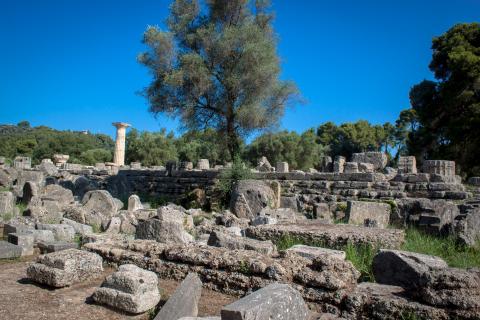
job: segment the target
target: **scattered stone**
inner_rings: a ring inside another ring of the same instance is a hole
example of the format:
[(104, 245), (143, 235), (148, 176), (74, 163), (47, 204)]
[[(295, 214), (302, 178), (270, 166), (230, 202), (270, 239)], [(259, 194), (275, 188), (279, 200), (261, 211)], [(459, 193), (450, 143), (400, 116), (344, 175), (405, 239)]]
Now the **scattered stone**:
[(107, 225), (106, 229), (105, 227), (105, 232), (111, 234), (116, 234), (120, 233), (122, 220), (121, 222), (121, 220), (120, 217), (112, 217)]
[(1, 220), (5, 219), (6, 218), (13, 218), (14, 214), (15, 204), (15, 197), (12, 192), (8, 191), (4, 191), (0, 192), (0, 216)]
[(8, 242), (9, 242), (22, 248), (22, 256), (28, 256), (33, 255), (34, 251), (34, 237), (32, 233), (10, 233), (8, 236)]
[(221, 320), (306, 320), (308, 315), (308, 309), (299, 292), (287, 284), (273, 283), (231, 304), (224, 307), (221, 311)]
[(238, 218), (253, 218), (260, 213), (262, 209), (271, 206), (275, 203), (276, 199), (274, 192), (265, 182), (256, 180), (239, 180), (233, 188), (230, 203), (230, 209)]
[(370, 163), (358, 163), (358, 171), (364, 173), (373, 173), (375, 170), (374, 165)]
[(67, 218), (63, 218), (62, 220), (62, 224), (65, 224), (71, 226), (74, 230), (76, 234), (85, 235), (93, 233), (93, 229), (91, 226), (84, 224), (78, 222)]
[(417, 173), (416, 160), (415, 156), (400, 156), (398, 162), (398, 173), (403, 174), (415, 174)]
[(352, 156), (352, 162), (364, 163), (370, 163), (374, 165), (374, 169), (377, 170), (382, 170), (386, 167), (388, 160), (387, 156), (385, 153), (381, 152), (364, 152), (362, 153), (353, 153)]
[(285, 251), (296, 254), (305, 258), (312, 260), (327, 255), (332, 256), (341, 260), (346, 260), (346, 255), (345, 251), (336, 250), (325, 248), (308, 246), (304, 245), (295, 245)]
[(360, 225), (364, 225), (366, 220), (372, 221), (376, 221), (376, 225), (381, 228), (385, 228), (388, 226), (390, 219), (391, 208), (389, 204), (385, 203), (374, 202), (364, 201), (347, 201), (347, 207), (346, 216), (348, 223), (353, 224)]
[(346, 160), (346, 158), (342, 156), (336, 156), (333, 165), (333, 171), (336, 173), (343, 173), (344, 171), (344, 167)]
[(330, 248), (336, 248), (345, 246), (349, 242), (355, 245), (362, 244), (380, 245), (385, 248), (399, 248), (404, 241), (405, 234), (404, 230), (396, 229), (392, 229), (368, 228), (351, 225), (333, 224), (327, 224), (317, 220), (305, 220), (289, 224), (285, 223), (272, 225), (263, 225), (245, 228), (245, 236), (261, 240), (271, 240), (275, 242), (287, 237), (292, 237), (301, 239), (307, 242), (321, 243)]
[(31, 181), (28, 181), (23, 185), (23, 189), (22, 202), (28, 204), (34, 197), (38, 197), (39, 192), (38, 191), (38, 187), (36, 183)]
[(276, 252), (276, 247), (270, 240), (264, 241), (260, 241), (258, 240), (235, 236), (225, 233), (218, 231), (213, 231), (210, 235), (207, 244), (211, 246), (220, 247), (224, 247), (233, 250), (252, 250), (268, 255), (270, 255)]
[(134, 212), (135, 211), (143, 209), (143, 206), (140, 199), (138, 195), (131, 195), (128, 199), (128, 211)]
[(257, 216), (251, 220), (250, 224), (253, 226), (268, 224), (275, 224), (277, 223), (277, 219), (273, 217), (269, 216), (266, 216), (261, 215)]
[(327, 222), (333, 222), (334, 217), (332, 212), (330, 209), (329, 205), (326, 203), (319, 203), (314, 206), (313, 217), (320, 220)]
[(100, 288), (96, 289), (92, 297), (94, 301), (101, 304), (105, 304), (120, 310), (136, 314), (145, 312), (155, 307), (161, 298), (158, 288), (158, 280), (157, 275), (153, 272), (142, 269), (132, 264), (126, 264), (119, 267), (117, 271), (107, 277)]
[(444, 176), (448, 176), (452, 177), (455, 176), (455, 162), (453, 161), (441, 160), (424, 160), (423, 163), (423, 172), (425, 173), (432, 174), (436, 174)]
[(197, 169), (202, 170), (209, 170), (210, 168), (210, 164), (208, 159), (199, 159), (197, 163)]
[(23, 224), (9, 223), (5, 223), (3, 229), (3, 233), (4, 237), (8, 237), (8, 234), (13, 233), (27, 233), (33, 231), (34, 229), (33, 227)]
[(185, 317), (197, 317), (198, 313), (198, 305), (201, 295), (202, 287), (202, 283), (199, 278), (195, 273), (189, 273), (186, 277), (167, 301), (153, 320), (176, 320)]
[(344, 167), (344, 173), (357, 173), (359, 172), (358, 163), (356, 162), (345, 162)]
[(288, 173), (289, 171), (289, 166), (288, 162), (277, 162), (276, 167), (276, 172), (283, 173)]
[(13, 259), (17, 258), (21, 256), (23, 251), (22, 247), (16, 245), (8, 242), (0, 240), (0, 259)]
[(140, 222), (139, 223), (136, 229), (136, 233), (135, 235), (136, 239), (146, 239), (155, 240), (162, 243), (171, 243), (184, 244), (194, 241), (193, 236), (192, 236), (184, 230), (183, 224), (177, 222), (171, 221), (162, 221), (156, 218), (153, 218), (148, 220)]
[(33, 230), (28, 232), (30, 232), (33, 234), (34, 240), (35, 243), (44, 242), (53, 242), (54, 240), (54, 235), (52, 231), (50, 230)]
[(415, 287), (425, 275), (430, 273), (433, 269), (443, 269), (448, 267), (447, 263), (441, 258), (434, 256), (404, 251), (390, 250), (381, 249), (374, 257), (372, 267), (376, 282), (383, 284), (394, 285), (400, 286), (407, 289), (416, 289)]
[(37, 258), (37, 262), (30, 265), (27, 269), (27, 274), (29, 278), (39, 283), (48, 285), (57, 288), (69, 286), (74, 283), (81, 282), (96, 276), (103, 271), (102, 262), (102, 258), (98, 255), (94, 253), (73, 249), (69, 249), (61, 251), (42, 255)]
[(69, 249), (77, 249), (78, 247), (77, 243), (72, 242), (56, 241), (47, 241), (43, 242), (40, 242), (37, 244), (39, 249), (42, 254), (56, 252)]
[(258, 161), (258, 163), (256, 169), (261, 172), (273, 172), (274, 170), (273, 165), (272, 167), (268, 160), (265, 156), (262, 156)]
[(53, 232), (56, 241), (65, 241), (69, 242), (74, 240), (75, 234), (75, 230), (72, 226), (65, 224), (49, 224), (37, 223), (36, 227), (40, 230), (49, 230)]
[(85, 211), (85, 223), (89, 225), (100, 225), (104, 222), (108, 222), (117, 212), (117, 205), (114, 199), (108, 191), (102, 190), (95, 190), (93, 191), (88, 191), (84, 196), (81, 202)]
[(31, 169), (31, 158), (29, 157), (16, 156), (14, 159), (13, 163), (13, 167), (17, 169)]

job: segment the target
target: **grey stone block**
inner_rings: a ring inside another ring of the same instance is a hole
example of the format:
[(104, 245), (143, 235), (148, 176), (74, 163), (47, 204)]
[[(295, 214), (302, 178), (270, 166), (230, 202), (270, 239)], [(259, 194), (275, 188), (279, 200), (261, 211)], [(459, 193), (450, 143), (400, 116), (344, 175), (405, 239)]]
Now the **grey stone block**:
[(300, 293), (287, 284), (273, 283), (231, 304), (224, 307), (221, 311), (221, 319), (224, 320), (304, 320), (308, 318), (308, 309)]
[(389, 225), (391, 208), (389, 204), (376, 202), (360, 201), (347, 201), (347, 210), (346, 214), (348, 221), (348, 223), (358, 225), (364, 225), (366, 220), (371, 221), (376, 221), (377, 226), (381, 228), (385, 228)]
[(11, 259), (20, 257), (22, 254), (22, 249), (21, 247), (5, 241), (0, 241), (0, 259)]
[(295, 245), (285, 251), (287, 252), (294, 253), (298, 255), (306, 258), (312, 260), (318, 257), (326, 256), (324, 255), (332, 256), (341, 260), (345, 260), (347, 254), (343, 251), (324, 248), (319, 247), (315, 247), (303, 245)]
[(200, 299), (202, 288), (202, 283), (199, 278), (195, 273), (189, 273), (165, 304), (153, 320), (176, 320), (183, 317), (197, 317), (198, 313), (198, 304)]
[(61, 251), (69, 249), (76, 249), (78, 248), (78, 244), (74, 242), (54, 241), (49, 241), (47, 242), (39, 242), (37, 245), (41, 252), (42, 253), (49, 253)]
[(136, 314), (145, 312), (155, 307), (160, 300), (160, 294), (158, 288), (158, 280), (157, 275), (153, 272), (142, 269), (132, 264), (128, 264), (119, 266), (118, 271), (107, 277), (100, 288), (96, 289), (92, 297), (96, 302), (107, 305), (120, 310)]
[(73, 241), (75, 235), (75, 231), (73, 227), (69, 225), (65, 224), (49, 224), (37, 223), (37, 229), (42, 230), (49, 230), (53, 232), (56, 241)]
[(33, 233), (10, 233), (8, 236), (8, 242), (9, 242), (22, 248), (22, 256), (28, 256), (33, 255), (34, 251), (33, 244), (34, 246), (34, 238)]

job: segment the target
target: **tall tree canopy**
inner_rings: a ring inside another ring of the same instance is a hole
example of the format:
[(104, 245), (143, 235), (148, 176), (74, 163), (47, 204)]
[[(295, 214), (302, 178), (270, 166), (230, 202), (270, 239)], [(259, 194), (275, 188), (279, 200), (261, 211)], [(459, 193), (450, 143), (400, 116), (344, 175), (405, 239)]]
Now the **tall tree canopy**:
[(432, 60), (429, 67), (434, 74), (437, 81), (423, 81), (412, 88), (410, 92), (411, 110), (402, 112), (397, 124), (409, 124), (411, 128), (407, 143), (409, 151), (413, 154), (419, 156), (420, 160), (428, 158), (435, 159), (443, 158), (455, 160), (463, 171), (468, 174), (480, 174), (480, 166), (478, 162), (480, 146), (480, 24), (476, 23), (460, 24), (454, 26), (444, 34), (433, 39), (432, 46), (433, 51)]
[(171, 14), (167, 21), (168, 31), (163, 31), (156, 27), (149, 27), (144, 34), (143, 42), (148, 46), (148, 50), (138, 56), (139, 61), (151, 71), (153, 80), (144, 92), (150, 104), (150, 109), (154, 114), (161, 113), (180, 118), (186, 129), (195, 129), (214, 128), (225, 137), (231, 158), (239, 152), (241, 138), (257, 130), (264, 129), (276, 124), (283, 113), (285, 106), (298, 94), (295, 85), (291, 82), (279, 80), (280, 65), (276, 50), (277, 39), (272, 27), (272, 17), (268, 1), (264, 0), (206, 0), (203, 7), (198, 0), (175, 0), (171, 6)]

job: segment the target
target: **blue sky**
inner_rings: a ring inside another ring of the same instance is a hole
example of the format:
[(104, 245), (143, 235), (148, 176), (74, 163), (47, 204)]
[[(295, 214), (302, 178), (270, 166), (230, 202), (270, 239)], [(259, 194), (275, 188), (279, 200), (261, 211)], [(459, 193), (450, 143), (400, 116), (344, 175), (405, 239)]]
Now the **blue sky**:
[[(136, 62), (136, 55), (144, 49), (140, 41), (147, 24), (163, 26), (171, 0), (29, 0), (0, 0), (0, 123), (15, 123), (27, 119), (34, 126), (45, 125), (60, 129), (85, 130), (114, 135), (113, 121), (127, 121), (140, 130), (176, 129), (179, 123), (161, 116), (156, 119), (148, 112), (146, 101), (137, 93), (151, 81), (147, 70)], [(409, 107), (408, 93), (411, 86), (426, 78), (432, 78), (427, 66), (431, 57), (431, 39), (456, 23), (480, 21), (480, 0), (435, 1), (341, 0), (272, 0), (276, 13), (275, 28), (280, 40), (278, 50), (282, 60), (282, 78), (294, 80), (308, 103), (288, 111), (282, 121), (281, 128), (300, 132), (328, 121), (339, 123), (364, 119), (373, 123), (394, 122), (400, 110)]]

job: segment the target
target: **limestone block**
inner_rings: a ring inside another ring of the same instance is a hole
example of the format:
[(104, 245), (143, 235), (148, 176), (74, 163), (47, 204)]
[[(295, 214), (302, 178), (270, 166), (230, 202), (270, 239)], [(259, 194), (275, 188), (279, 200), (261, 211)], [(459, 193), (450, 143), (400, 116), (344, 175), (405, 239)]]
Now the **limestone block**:
[(136, 229), (135, 239), (146, 239), (155, 240), (162, 243), (167, 243), (186, 244), (191, 242), (194, 240), (193, 236), (186, 232), (182, 224), (172, 221), (162, 221), (156, 218), (152, 218), (145, 221), (139, 222), (139, 223)]
[(356, 162), (345, 162), (344, 167), (344, 173), (357, 173), (359, 172), (358, 163)]
[(251, 220), (250, 224), (253, 226), (268, 224), (275, 224), (277, 223), (277, 219), (273, 217), (260, 215), (258, 216), (257, 216)]
[(325, 248), (308, 246), (304, 245), (295, 245), (285, 251), (289, 253), (293, 253), (308, 259), (313, 260), (317, 258), (320, 258), (327, 255), (337, 258), (341, 260), (345, 260), (346, 256), (345, 251), (336, 250)]
[(288, 173), (289, 171), (289, 166), (288, 162), (277, 162), (276, 166), (276, 170), (275, 171), (279, 173)]
[(131, 195), (128, 199), (128, 211), (135, 211), (143, 209), (143, 206), (139, 197), (140, 196), (133, 194), (135, 195)]
[(211, 246), (220, 247), (224, 247), (233, 250), (252, 250), (268, 255), (270, 255), (276, 252), (276, 247), (270, 240), (263, 241), (242, 237), (234, 236), (230, 234), (217, 231), (213, 231), (210, 235), (207, 244)]
[(106, 278), (101, 287), (96, 289), (92, 297), (97, 303), (108, 305), (116, 309), (136, 314), (145, 312), (155, 307), (161, 298), (158, 288), (158, 280), (157, 275), (153, 272), (142, 269), (132, 264), (120, 265), (116, 272)]
[(15, 197), (12, 192), (8, 191), (3, 191), (1, 192), (0, 193), (0, 220), (1, 222), (3, 216), (10, 215), (10, 218), (12, 218), (14, 214), (15, 202)]
[(256, 169), (257, 170), (260, 172), (272, 172), (274, 171), (274, 167), (273, 167), (265, 156), (262, 156), (258, 161)]
[(447, 263), (441, 258), (434, 256), (404, 251), (381, 249), (374, 258), (372, 267), (376, 282), (383, 284), (396, 285), (406, 288), (410, 288), (423, 276), (434, 269), (442, 269), (448, 267)]
[(21, 247), (13, 244), (6, 241), (1, 241), (0, 239), (0, 259), (12, 259), (17, 258), (21, 256), (23, 251)]
[(320, 158), (319, 171), (322, 172), (332, 172), (333, 170), (333, 162), (331, 157), (329, 156), (323, 156)]
[(358, 163), (358, 171), (364, 173), (373, 173), (375, 171), (374, 166), (373, 164), (369, 163)]
[(346, 158), (342, 156), (336, 156), (333, 165), (333, 171), (336, 173), (343, 173), (344, 171), (344, 167), (346, 160)]
[(432, 174), (436, 174), (446, 176), (455, 176), (455, 162), (453, 161), (441, 160), (425, 160), (423, 163), (423, 172), (425, 173)]
[(199, 278), (195, 273), (189, 273), (158, 313), (154, 319), (155, 320), (176, 320), (183, 317), (197, 317), (198, 313), (198, 305), (201, 295), (202, 287), (202, 283)]
[(131, 162), (130, 164), (130, 168), (133, 169), (141, 169), (142, 167), (142, 166), (141, 162)]
[(85, 235), (93, 233), (93, 229), (92, 226), (91, 226), (84, 224), (78, 222), (67, 218), (63, 218), (62, 220), (62, 224), (65, 224), (70, 226), (73, 227), (74, 230), (76, 234)]
[(42, 254), (56, 252), (69, 249), (77, 249), (78, 247), (77, 243), (72, 242), (58, 241), (50, 241), (46, 242), (40, 242), (37, 244), (39, 249)]
[(209, 170), (210, 168), (210, 164), (208, 159), (199, 159), (197, 163), (197, 169), (204, 170)]
[(193, 170), (193, 163), (189, 161), (183, 161), (181, 162), (180, 162), (179, 166), (179, 170)]
[(376, 221), (376, 225), (381, 228), (385, 228), (388, 226), (390, 219), (391, 208), (389, 204), (383, 203), (363, 201), (347, 201), (347, 210), (346, 215), (348, 223), (358, 225), (364, 225), (366, 220), (371, 221)]
[(32, 230), (31, 232), (34, 238), (34, 242), (36, 243), (41, 242), (50, 242), (54, 241), (54, 235), (52, 231), (50, 230)]
[(13, 233), (27, 233), (34, 230), (34, 228), (30, 226), (22, 224), (14, 223), (6, 223), (4, 224), (3, 233), (4, 237), (8, 237), (8, 234)]
[(27, 273), (28, 277), (36, 282), (59, 288), (72, 285), (74, 283), (81, 282), (96, 276), (103, 271), (102, 262), (102, 258), (98, 255), (94, 253), (73, 249), (69, 249), (42, 255), (37, 258), (37, 262), (30, 265), (27, 269)]
[(31, 169), (31, 159), (32, 158), (28, 157), (17, 156), (16, 158), (15, 156), (13, 163), (13, 167), (17, 169)]
[(37, 223), (36, 227), (40, 230), (49, 230), (53, 232), (56, 241), (73, 241), (75, 234), (75, 230), (72, 226), (65, 224), (51, 224)]
[(308, 315), (308, 309), (300, 293), (287, 284), (273, 283), (233, 303), (222, 308), (221, 313), (222, 320), (306, 320)]
[(363, 163), (370, 163), (374, 165), (374, 169), (377, 170), (382, 170), (386, 167), (388, 160), (387, 156), (385, 153), (381, 152), (363, 152), (361, 153), (353, 153), (352, 156), (352, 162)]
[(232, 194), (230, 202), (230, 209), (238, 218), (252, 218), (259, 214), (263, 208), (269, 207), (273, 207), (277, 200), (273, 190), (264, 181), (252, 180), (240, 180), (235, 185), (232, 191)]
[(417, 173), (416, 160), (415, 156), (400, 156), (398, 162), (398, 173), (403, 174), (415, 174)]
[(314, 218), (328, 222), (332, 222), (333, 220), (333, 214), (328, 204), (326, 203), (318, 203), (314, 205)]
[(8, 236), (8, 242), (9, 242), (22, 248), (22, 256), (28, 256), (33, 255), (34, 251), (34, 237), (32, 233), (10, 233)]

